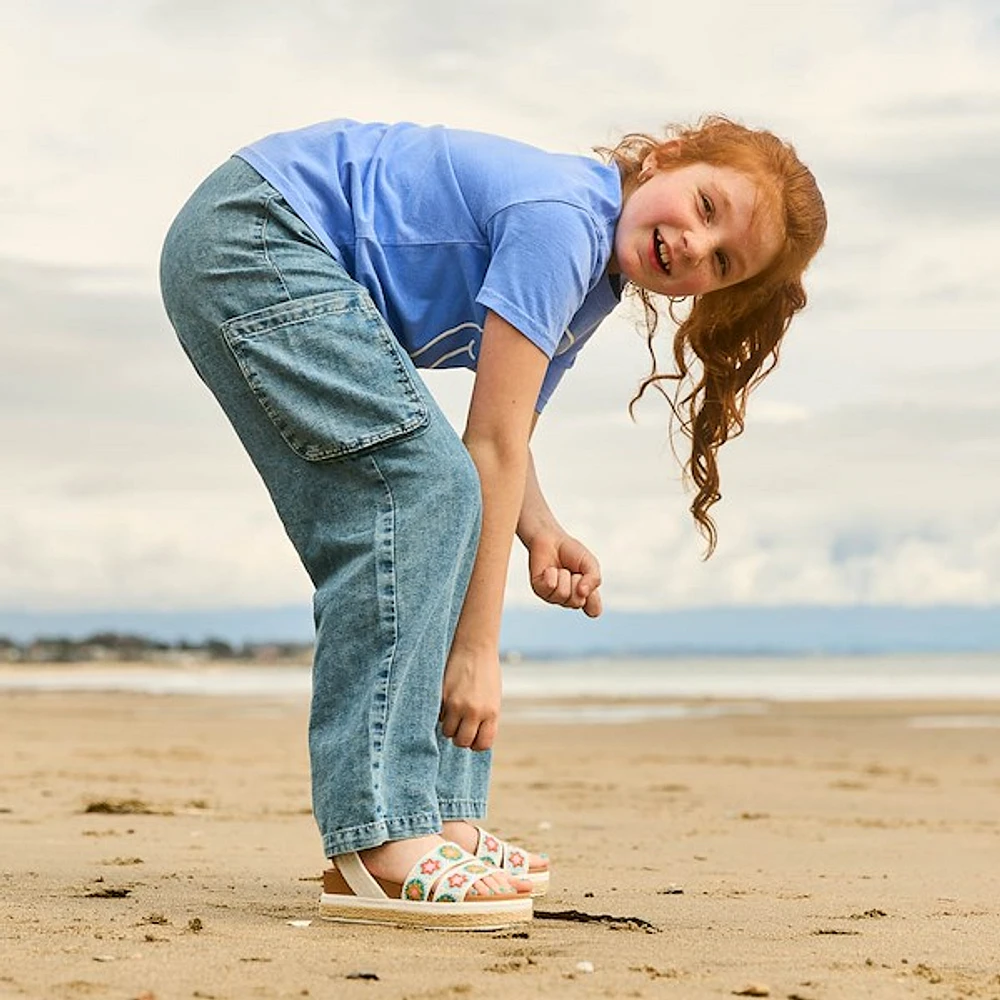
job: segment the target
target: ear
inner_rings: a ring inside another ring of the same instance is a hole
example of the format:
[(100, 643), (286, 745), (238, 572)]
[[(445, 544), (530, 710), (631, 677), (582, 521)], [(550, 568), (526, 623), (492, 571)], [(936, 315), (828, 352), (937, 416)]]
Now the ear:
[(662, 167), (658, 161), (663, 153), (675, 153), (681, 146), (683, 141), (679, 138), (673, 138), (662, 143), (655, 150), (648, 153), (642, 162), (640, 174), (640, 180), (647, 180)]

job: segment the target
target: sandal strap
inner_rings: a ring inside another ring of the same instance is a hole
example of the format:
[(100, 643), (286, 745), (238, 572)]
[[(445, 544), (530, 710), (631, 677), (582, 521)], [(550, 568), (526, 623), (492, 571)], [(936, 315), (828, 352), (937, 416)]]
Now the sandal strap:
[(377, 899), (384, 899), (388, 898), (380, 885), (367, 869), (356, 851), (337, 856), (333, 859), (335, 866), (351, 889), (355, 896), (362, 898)]
[(433, 902), (448, 902), (457, 903), (464, 902), (466, 898), (476, 881), (490, 874), (495, 870), (480, 860), (472, 859), (450, 869), (439, 878), (433, 890), (431, 898)]
[(505, 843), (505, 857), (504, 870), (517, 877), (526, 876), (529, 872), (529, 866), (528, 853), (522, 848), (516, 845), (509, 843)]
[(478, 836), (475, 855), (498, 868), (503, 868), (504, 854), (504, 842), (483, 828), (475, 826)]
[(446, 874), (452, 870), (476, 859), (456, 844), (450, 842), (438, 846), (429, 851), (414, 864), (403, 884), (402, 898), (413, 902), (426, 901), (432, 898), (432, 891), (436, 883)]
[(527, 874), (529, 870), (528, 854), (525, 850), (511, 843), (504, 841), (482, 828), (477, 826), (478, 838), (476, 853), (477, 857), (515, 876), (522, 876)]

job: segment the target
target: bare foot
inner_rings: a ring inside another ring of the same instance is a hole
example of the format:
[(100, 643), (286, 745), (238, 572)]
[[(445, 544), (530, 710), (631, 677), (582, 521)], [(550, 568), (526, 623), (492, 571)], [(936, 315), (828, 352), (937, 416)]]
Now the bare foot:
[[(446, 837), (439, 835), (428, 835), (388, 843), (359, 852), (363, 864), (373, 876), (392, 882), (403, 883), (413, 865), (427, 852), (447, 842)], [(521, 880), (512, 880), (505, 873), (499, 871), (476, 881), (470, 891), (470, 895), (486, 896), (522, 892), (526, 891)]]
[[(471, 853), (475, 852), (478, 838), (478, 834), (473, 823), (464, 820), (444, 821), (442, 833), (444, 837), (456, 843)], [(544, 871), (548, 869), (549, 863), (547, 857), (529, 852), (528, 857), (529, 868), (534, 872)], [(519, 891), (529, 891), (531, 887), (531, 882), (520, 879), (513, 879), (514, 883), (519, 887)]]

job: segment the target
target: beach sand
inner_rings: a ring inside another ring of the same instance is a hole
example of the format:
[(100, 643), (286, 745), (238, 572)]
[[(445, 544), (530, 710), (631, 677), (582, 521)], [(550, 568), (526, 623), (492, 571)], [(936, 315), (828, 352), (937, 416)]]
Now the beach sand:
[[(554, 886), (527, 932), (445, 934), (339, 925), (316, 918), (322, 858), (309, 809), (304, 704), (300, 699), (29, 693), (0, 694), (0, 869), (4, 902), (0, 924), (0, 998), (313, 998), (443, 1000), (536, 997), (727, 997), (735, 994), (795, 998), (1000, 998), (1000, 729), (987, 726), (915, 727), (912, 716), (1000, 714), (1000, 705), (882, 704), (771, 705), (758, 714), (612, 725), (520, 723), (511, 705), (496, 755), (491, 824), (495, 830), (553, 856)], [(84, 810), (129, 800), (142, 812), (116, 815)]]

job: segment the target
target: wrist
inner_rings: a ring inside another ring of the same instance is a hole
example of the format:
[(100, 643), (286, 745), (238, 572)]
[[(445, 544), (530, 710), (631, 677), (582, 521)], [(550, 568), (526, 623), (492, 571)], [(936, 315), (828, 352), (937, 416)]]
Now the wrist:
[(484, 660), (499, 659), (499, 635), (495, 638), (477, 636), (473, 638), (466, 638), (457, 631), (450, 650), (450, 657), (458, 657), (462, 659), (479, 662)]
[(566, 534), (549, 510), (542, 512), (522, 511), (517, 526), (517, 536), (526, 547), (542, 538), (554, 538)]

